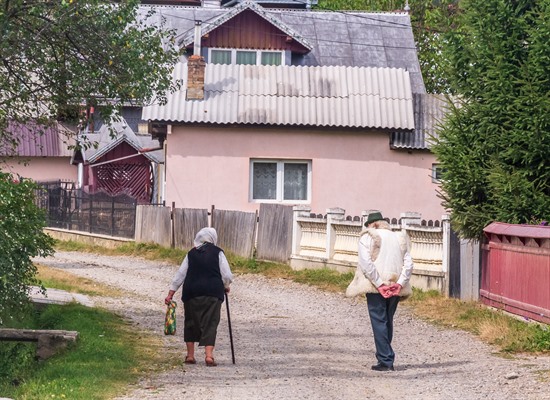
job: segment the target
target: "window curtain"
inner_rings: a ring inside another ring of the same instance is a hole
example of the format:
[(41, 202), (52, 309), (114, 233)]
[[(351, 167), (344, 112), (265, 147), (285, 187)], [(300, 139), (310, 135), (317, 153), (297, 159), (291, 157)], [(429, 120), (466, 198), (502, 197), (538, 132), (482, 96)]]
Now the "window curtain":
[(210, 63), (217, 64), (223, 64), (227, 65), (231, 64), (231, 51), (227, 50), (211, 50), (211, 58)]
[(275, 200), (277, 191), (277, 163), (253, 163), (253, 199)]
[(261, 64), (264, 65), (281, 65), (282, 61), (282, 54), (278, 52), (262, 52), (261, 57)]
[(284, 194), (283, 196), (284, 200), (307, 200), (307, 175), (308, 171), (307, 164), (285, 163), (284, 168)]
[(236, 63), (239, 65), (256, 65), (256, 52), (246, 51), (237, 51), (236, 56)]

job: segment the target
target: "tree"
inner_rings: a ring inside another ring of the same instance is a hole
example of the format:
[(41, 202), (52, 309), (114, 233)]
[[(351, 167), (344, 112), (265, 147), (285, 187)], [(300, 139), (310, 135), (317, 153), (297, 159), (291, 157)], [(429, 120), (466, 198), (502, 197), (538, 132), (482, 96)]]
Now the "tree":
[(102, 115), (108, 119), (116, 108), (126, 103), (145, 103), (154, 98), (163, 99), (166, 91), (170, 88), (172, 68), (178, 57), (178, 52), (174, 45), (174, 33), (148, 21), (152, 14), (138, 15), (139, 0), (125, 0), (114, 2), (95, 0), (67, 0), (53, 1), (31, 0), (0, 0), (0, 138), (5, 142), (15, 139), (7, 128), (9, 123), (34, 121), (45, 125), (55, 120), (76, 119), (79, 105), (101, 105)]
[(53, 239), (43, 232), (45, 221), (43, 211), (34, 204), (34, 193), (37, 188), (35, 184), (28, 180), (18, 181), (10, 174), (0, 172), (0, 255), (0, 316), (0, 326), (3, 319), (14, 315), (15, 311), (22, 311), (29, 301), (27, 293), (30, 285), (37, 285), (36, 269), (30, 257), (45, 256), (52, 254)]
[[(147, 23), (153, 13), (139, 14), (139, 0), (125, 0), (114, 2), (95, 0), (0, 0), (0, 147), (10, 144), (17, 144), (17, 134), (12, 129), (18, 123), (44, 127), (56, 120), (78, 119), (78, 109), (81, 105), (101, 107), (101, 114), (107, 121), (121, 105), (131, 103), (142, 104), (154, 99), (162, 100), (171, 86), (172, 69), (179, 56), (173, 32), (163, 28), (161, 24)], [(0, 318), (26, 302), (28, 285), (37, 283), (31, 257), (49, 255), (52, 251), (52, 240), (42, 232), (45, 217), (32, 202), (35, 187), (28, 181), (14, 182), (12, 175), (0, 173)]]
[(464, 11), (461, 16), (460, 29), (448, 35), (449, 46), (445, 53), (451, 65), (449, 78), (453, 91), (461, 94), (461, 106), (452, 110), (446, 123), (439, 133), (439, 139), (433, 149), (441, 163), (443, 180), (441, 195), (444, 206), (450, 210), (452, 224), (462, 237), (480, 238), (484, 227), (492, 221), (512, 223), (536, 223), (550, 219), (550, 77), (550, 47), (547, 42), (550, 35), (550, 0), (468, 0), (463, 3)]
[[(456, 17), (459, 11), (459, 0), (411, 0), (409, 2), (412, 29), (415, 39), (422, 76), (428, 93), (447, 93), (451, 91), (447, 78), (447, 60), (442, 56), (443, 50), (446, 45), (446, 32), (456, 29), (457, 25)], [(403, 11), (406, 4), (405, 0), (322, 0), (318, 3), (320, 8), (335, 10), (358, 10), (381, 11)]]

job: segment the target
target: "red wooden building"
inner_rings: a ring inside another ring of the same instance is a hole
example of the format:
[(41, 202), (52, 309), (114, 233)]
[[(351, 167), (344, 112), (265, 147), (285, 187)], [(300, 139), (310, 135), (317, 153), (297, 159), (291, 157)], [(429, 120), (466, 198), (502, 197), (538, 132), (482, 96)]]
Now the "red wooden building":
[(158, 177), (160, 172), (160, 167), (163, 163), (163, 151), (159, 146), (159, 142), (146, 135), (136, 135), (124, 120), (109, 126), (104, 124), (98, 132), (86, 135), (89, 142), (97, 145), (74, 153), (72, 164), (79, 164), (79, 185), (85, 192), (93, 194), (103, 192), (113, 196), (124, 193), (136, 199), (139, 204), (148, 204), (156, 202)]

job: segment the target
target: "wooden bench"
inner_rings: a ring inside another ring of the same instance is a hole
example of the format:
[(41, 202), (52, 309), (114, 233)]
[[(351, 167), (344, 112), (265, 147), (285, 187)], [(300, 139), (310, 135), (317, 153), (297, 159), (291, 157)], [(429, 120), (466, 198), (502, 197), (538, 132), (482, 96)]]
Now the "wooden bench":
[(75, 342), (78, 336), (78, 331), (50, 330), (38, 330), (18, 329), (0, 328), (0, 341), (14, 341), (37, 342), (37, 347), (36, 354), (39, 359), (44, 360), (55, 354), (60, 350), (66, 348), (69, 342)]

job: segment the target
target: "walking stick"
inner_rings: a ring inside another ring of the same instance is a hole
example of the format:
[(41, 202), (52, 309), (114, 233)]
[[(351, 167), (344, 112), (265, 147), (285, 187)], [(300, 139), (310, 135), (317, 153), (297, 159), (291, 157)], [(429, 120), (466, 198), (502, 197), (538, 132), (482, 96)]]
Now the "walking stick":
[(229, 332), (231, 349), (232, 357), (232, 363), (235, 364), (235, 360), (234, 349), (232, 332), (230, 314), (228, 296), (227, 291), (225, 294), (226, 305), (228, 324)]

